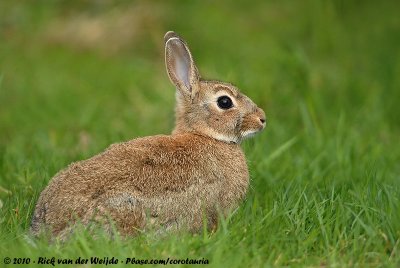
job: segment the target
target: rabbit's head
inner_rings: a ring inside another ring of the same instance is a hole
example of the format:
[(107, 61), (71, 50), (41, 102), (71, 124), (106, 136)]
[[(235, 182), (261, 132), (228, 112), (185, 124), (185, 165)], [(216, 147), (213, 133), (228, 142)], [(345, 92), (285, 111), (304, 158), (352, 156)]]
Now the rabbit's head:
[(266, 122), (265, 113), (246, 96), (240, 93), (238, 89), (231, 84), (217, 81), (209, 81), (201, 79), (187, 44), (177, 35), (173, 32), (167, 32), (165, 36), (165, 59), (167, 71), (170, 79), (177, 89), (176, 94), (176, 125), (174, 133), (193, 132), (219, 140), (230, 143), (237, 143), (250, 136), (264, 129)]

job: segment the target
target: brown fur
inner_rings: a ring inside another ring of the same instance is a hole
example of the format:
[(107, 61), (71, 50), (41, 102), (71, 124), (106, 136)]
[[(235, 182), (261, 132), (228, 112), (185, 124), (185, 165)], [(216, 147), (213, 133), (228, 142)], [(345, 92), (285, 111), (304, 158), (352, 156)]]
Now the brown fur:
[[(64, 238), (74, 229), (74, 223), (79, 220), (83, 225), (99, 224), (107, 231), (111, 231), (113, 222), (121, 235), (132, 235), (142, 230), (153, 228), (160, 230), (179, 230), (184, 229), (194, 232), (201, 230), (205, 218), (210, 228), (215, 228), (217, 223), (218, 209), (225, 215), (237, 207), (239, 203), (245, 196), (249, 182), (249, 176), (245, 158), (239, 144), (243, 138), (265, 128), (265, 116), (262, 110), (230, 84), (214, 81), (205, 81), (201, 80), (189, 50), (185, 42), (172, 32), (168, 32), (165, 37), (166, 47), (166, 67), (171, 80), (177, 88), (176, 127), (171, 136), (160, 135), (135, 139), (127, 142), (112, 145), (102, 153), (86, 160), (74, 163), (58, 173), (40, 195), (32, 220), (31, 232), (37, 235), (43, 230), (51, 230), (52, 235)], [(235, 106), (231, 109), (223, 110), (218, 107), (216, 100), (221, 94), (231, 97)]]

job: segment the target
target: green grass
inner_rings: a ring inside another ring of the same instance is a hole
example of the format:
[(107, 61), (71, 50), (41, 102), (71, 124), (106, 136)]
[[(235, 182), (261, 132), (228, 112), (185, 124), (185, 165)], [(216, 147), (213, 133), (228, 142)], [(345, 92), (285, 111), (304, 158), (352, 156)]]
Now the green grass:
[[(235, 267), (286, 266), (305, 267), (400, 267), (400, 261), (400, 75), (400, 20), (398, 14), (400, 6), (396, 1), (302, 1), (245, 1), (210, 3), (199, 1), (144, 1), (108, 3), (95, 1), (42, 1), (32, 3), (25, 1), (1, 1), (0, 9), (0, 265), (5, 257), (27, 257), (86, 258), (90, 256), (145, 259), (180, 258), (209, 259), (212, 266)], [(174, 90), (165, 73), (163, 62), (163, 34), (168, 30), (175, 30), (187, 40), (203, 76), (233, 82), (266, 111), (269, 126), (262, 134), (242, 144), (248, 159), (251, 176), (251, 185), (246, 200), (229, 220), (223, 221), (216, 233), (172, 235), (160, 239), (149, 233), (127, 240), (116, 239), (111, 241), (101, 236), (95, 241), (84, 230), (65, 243), (48, 244), (44, 239), (32, 240), (26, 235), (35, 203), (41, 191), (53, 175), (71, 162), (90, 157), (113, 143), (141, 136), (170, 132), (174, 122)], [(88, 36), (81, 32), (89, 26), (89, 33), (100, 30), (99, 36)]]

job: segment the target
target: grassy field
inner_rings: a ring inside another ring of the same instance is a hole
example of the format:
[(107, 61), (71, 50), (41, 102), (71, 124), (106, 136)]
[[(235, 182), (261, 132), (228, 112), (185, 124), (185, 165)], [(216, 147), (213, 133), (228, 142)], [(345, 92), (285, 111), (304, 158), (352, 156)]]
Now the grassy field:
[[(5, 257), (36, 259), (40, 256), (71, 259), (112, 256), (124, 261), (127, 257), (139, 259), (208, 259), (211, 266), (236, 267), (288, 266), (295, 267), (400, 267), (400, 29), (399, 4), (394, 1), (323, 1), (314, 0), (294, 1), (246, 1), (207, 3), (200, 1), (120, 1), (110, 4), (106, 1), (0, 1), (0, 267)], [(164, 65), (163, 35), (168, 30), (175, 30), (188, 41), (203, 77), (231, 81), (266, 111), (269, 124), (264, 132), (243, 144), (251, 174), (251, 186), (246, 200), (230, 219), (222, 222), (216, 233), (171, 235), (159, 240), (151, 233), (127, 240), (100, 238), (94, 240), (83, 231), (64, 244), (30, 239), (27, 234), (33, 209), (39, 194), (53, 175), (71, 162), (87, 158), (101, 151), (112, 143), (143, 136), (170, 132), (174, 123), (174, 89), (167, 77)], [(109, 267), (126, 267), (131, 265), (120, 264)], [(24, 265), (9, 265), (6, 267), (28, 267)]]

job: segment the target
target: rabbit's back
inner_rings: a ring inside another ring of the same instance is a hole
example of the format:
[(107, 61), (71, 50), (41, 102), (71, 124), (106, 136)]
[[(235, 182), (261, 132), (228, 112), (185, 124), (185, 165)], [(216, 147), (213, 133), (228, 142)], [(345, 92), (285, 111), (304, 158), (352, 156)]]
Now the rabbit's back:
[[(227, 211), (235, 206), (245, 195), (248, 184), (248, 172), (244, 156), (239, 146), (235, 144), (229, 144), (195, 134), (186, 133), (177, 135), (167, 136), (162, 135), (135, 139), (127, 142), (111, 145), (106, 151), (89, 159), (72, 164), (55, 176), (40, 196), (32, 222), (33, 233), (38, 232), (43, 224), (51, 226), (54, 233), (60, 233), (74, 218), (89, 222), (96, 213), (111, 214), (115, 221), (123, 220), (128, 229), (143, 228), (150, 222), (157, 225), (188, 224), (190, 229), (201, 228), (202, 211), (206, 211), (210, 221), (215, 221), (217, 207)], [(119, 214), (126, 219), (119, 219)]]

